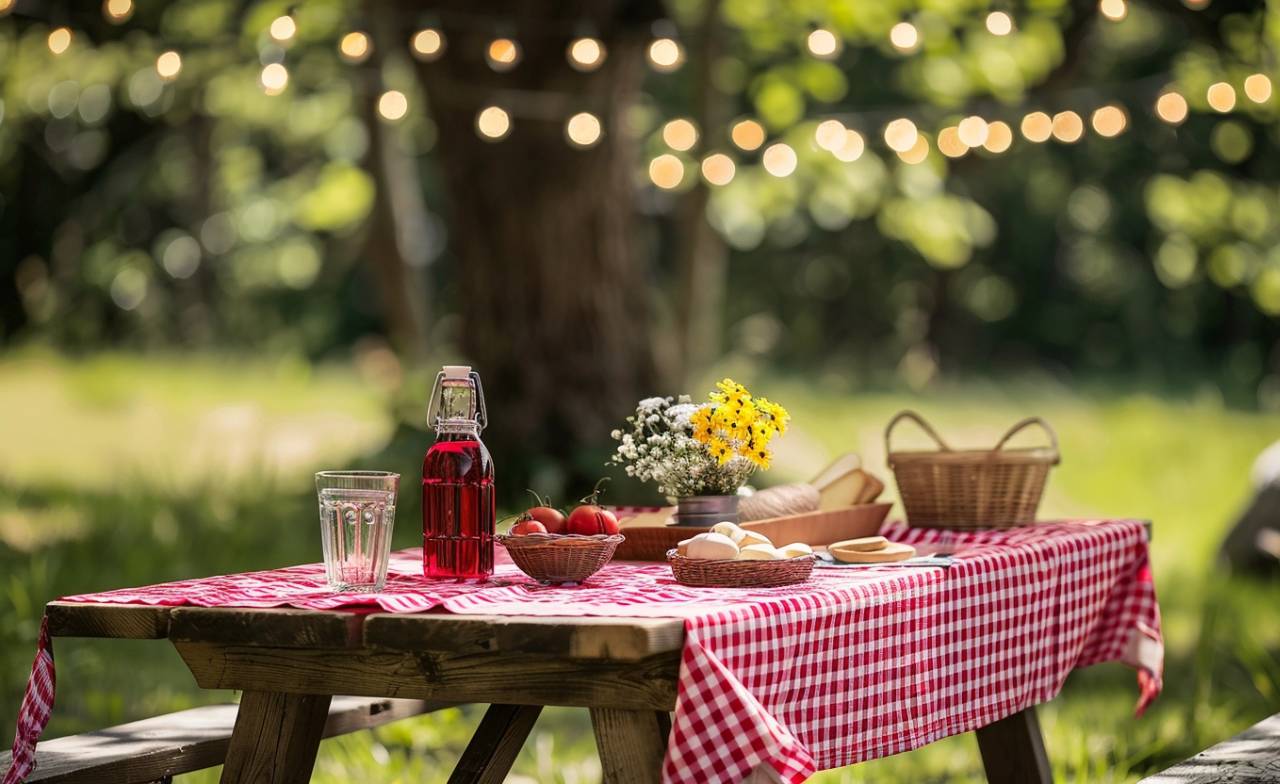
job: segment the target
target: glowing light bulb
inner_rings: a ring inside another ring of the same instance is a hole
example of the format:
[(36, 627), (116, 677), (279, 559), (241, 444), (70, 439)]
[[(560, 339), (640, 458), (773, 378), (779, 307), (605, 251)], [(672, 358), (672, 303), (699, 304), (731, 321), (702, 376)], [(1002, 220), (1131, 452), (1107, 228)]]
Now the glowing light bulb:
[(420, 61), (429, 62), (437, 60), (444, 53), (446, 46), (444, 35), (439, 29), (427, 27), (417, 31), (410, 40), (412, 55)]
[(902, 153), (912, 149), (916, 144), (919, 134), (915, 124), (907, 118), (900, 118), (892, 121), (885, 127), (884, 138), (888, 147), (896, 152)]
[(47, 40), (47, 45), (50, 51), (55, 55), (61, 55), (68, 49), (72, 41), (73, 34), (69, 28), (65, 27), (58, 27), (49, 33)]
[(1053, 137), (1062, 143), (1074, 143), (1082, 137), (1084, 130), (1083, 120), (1076, 112), (1068, 110), (1053, 115)]
[(579, 148), (590, 148), (598, 143), (602, 135), (602, 128), (600, 120), (594, 115), (588, 112), (581, 112), (574, 115), (566, 122), (565, 133), (570, 143)]
[(491, 105), (483, 109), (477, 114), (476, 123), (476, 128), (481, 137), (487, 140), (496, 141), (505, 138), (511, 130), (511, 121), (508, 112), (500, 107)]
[(364, 32), (354, 31), (346, 34), (340, 39), (339, 51), (344, 60), (353, 63), (360, 63), (367, 59), (372, 50), (370, 39)]
[(1234, 88), (1226, 82), (1216, 82), (1209, 87), (1206, 94), (1207, 100), (1211, 108), (1221, 113), (1230, 112), (1236, 105), (1236, 93)]
[(781, 178), (788, 176), (794, 172), (797, 166), (798, 159), (795, 150), (785, 143), (779, 142), (767, 147), (761, 157), (763, 168), (773, 176)]
[(895, 49), (902, 53), (912, 53), (919, 48), (920, 40), (919, 33), (916, 27), (909, 22), (903, 21), (896, 24), (891, 28), (889, 36), (890, 42)]
[(992, 34), (998, 36), (1004, 36), (1010, 34), (1013, 29), (1013, 22), (1012, 18), (1008, 13), (1001, 11), (992, 11), (987, 16), (985, 22), (986, 29)]
[(1003, 153), (1009, 149), (1013, 141), (1013, 133), (1011, 127), (1003, 121), (996, 121), (989, 124), (987, 138), (983, 146), (989, 152), (996, 154)]
[(1246, 96), (1252, 101), (1256, 103), (1263, 103), (1270, 99), (1273, 91), (1272, 83), (1269, 77), (1261, 73), (1255, 73), (1246, 78), (1243, 85)]
[(1053, 128), (1053, 120), (1049, 115), (1041, 111), (1036, 111), (1025, 115), (1019, 128), (1023, 136), (1029, 141), (1037, 143), (1045, 142), (1051, 137)]
[(843, 43), (830, 29), (818, 28), (810, 32), (806, 41), (808, 50), (812, 55), (821, 59), (831, 59), (838, 56), (843, 47)]
[(665, 143), (674, 150), (685, 151), (690, 149), (697, 143), (698, 133), (696, 126), (689, 120), (680, 117), (665, 124), (662, 131), (662, 137)]
[(409, 106), (407, 98), (403, 92), (396, 90), (388, 90), (381, 95), (377, 105), (377, 109), (380, 116), (389, 121), (397, 121), (403, 118), (407, 113)]
[(763, 126), (754, 120), (746, 119), (735, 123), (731, 130), (731, 139), (735, 145), (744, 151), (753, 151), (757, 149), (764, 143), (766, 136)]
[(942, 154), (950, 158), (959, 158), (968, 152), (969, 146), (960, 139), (958, 129), (953, 126), (948, 126), (939, 132), (937, 140), (937, 147)]
[(585, 72), (594, 71), (602, 65), (607, 55), (606, 48), (598, 39), (591, 37), (581, 37), (571, 41), (567, 51), (569, 65), (578, 71)]
[[(134, 12), (134, 5), (132, 0), (105, 0), (103, 4), (103, 12), (106, 19), (113, 24), (120, 24), (128, 20)], [(13, 0), (4, 0), (0, 5), (0, 14), (4, 12), (13, 5)]]
[(929, 150), (929, 146), (927, 138), (922, 134), (917, 136), (916, 141), (910, 149), (898, 153), (898, 157), (904, 162), (912, 165), (920, 163), (927, 159)]
[(685, 60), (684, 48), (675, 40), (670, 38), (658, 38), (651, 43), (647, 51), (647, 57), (654, 70), (663, 73), (669, 73), (678, 69)]
[(1127, 125), (1127, 114), (1119, 105), (1107, 105), (1096, 110), (1091, 117), (1091, 124), (1095, 132), (1101, 136), (1107, 138), (1115, 137), (1124, 131)]
[(730, 157), (722, 153), (715, 153), (708, 156), (702, 161), (701, 170), (704, 179), (710, 184), (722, 187), (732, 181), (736, 173), (736, 166)]
[(266, 95), (277, 95), (283, 92), (287, 86), (289, 79), (289, 75), (285, 66), (280, 63), (270, 63), (263, 68), (260, 75), (260, 83)]
[(957, 127), (958, 134), (961, 141), (971, 148), (981, 146), (986, 142), (989, 131), (987, 122), (981, 117), (974, 115), (961, 120)]
[(522, 51), (520, 45), (515, 40), (510, 38), (501, 37), (492, 40), (486, 49), (485, 54), (488, 65), (494, 70), (500, 72), (509, 71), (516, 67), (522, 57)]
[(4, 16), (11, 12), (17, 0), (0, 0), (0, 16)]
[(862, 135), (855, 130), (847, 129), (844, 134), (844, 138), (840, 147), (831, 152), (841, 162), (852, 162), (860, 158), (865, 149), (865, 141)]
[(275, 18), (269, 27), (269, 35), (274, 40), (282, 43), (290, 40), (296, 35), (297, 29), (296, 23), (292, 16), (287, 14)]
[(1126, 0), (1100, 0), (1098, 8), (1100, 13), (1108, 20), (1116, 22), (1122, 21), (1127, 15), (1128, 10)]
[(684, 179), (685, 169), (683, 162), (676, 156), (668, 153), (660, 155), (652, 160), (649, 167), (649, 176), (652, 182), (660, 188), (668, 190), (678, 187)]
[(1155, 106), (1157, 114), (1161, 120), (1171, 124), (1178, 125), (1185, 121), (1188, 115), (1188, 103), (1182, 95), (1172, 90), (1159, 96)]
[(838, 120), (830, 119), (819, 123), (815, 130), (815, 143), (822, 149), (833, 152), (841, 147), (845, 142), (846, 127)]
[(158, 56), (155, 65), (158, 76), (165, 81), (171, 81), (177, 77), (182, 67), (182, 58), (178, 52), (170, 50), (165, 52)]

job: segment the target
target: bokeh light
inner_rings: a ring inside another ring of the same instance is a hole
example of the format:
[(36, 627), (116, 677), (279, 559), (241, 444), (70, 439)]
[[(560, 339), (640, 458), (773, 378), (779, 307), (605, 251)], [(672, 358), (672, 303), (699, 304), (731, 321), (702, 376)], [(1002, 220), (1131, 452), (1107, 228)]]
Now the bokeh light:
[(959, 122), (957, 129), (960, 141), (971, 148), (981, 146), (986, 142), (988, 134), (988, 123), (979, 116), (974, 115), (966, 117)]
[(723, 186), (732, 181), (736, 173), (736, 167), (733, 161), (728, 155), (721, 153), (715, 153), (708, 156), (702, 161), (701, 171), (704, 178), (710, 185)]
[[(132, 0), (105, 0), (103, 4), (103, 15), (110, 22), (114, 24), (121, 24), (128, 20), (134, 12), (134, 5)], [(13, 5), (13, 0), (0, 1), (0, 14)]]
[(416, 31), (411, 40), (411, 50), (415, 58), (421, 61), (428, 62), (436, 60), (443, 55), (446, 45), (445, 37), (439, 29), (427, 27)]
[(684, 179), (685, 171), (684, 163), (677, 156), (668, 153), (657, 156), (649, 164), (649, 176), (651, 181), (660, 188), (670, 190), (678, 187)]
[(1098, 8), (1100, 13), (1108, 20), (1116, 22), (1121, 21), (1127, 16), (1128, 10), (1126, 0), (1100, 0)]
[(1082, 137), (1084, 132), (1084, 124), (1080, 115), (1073, 111), (1067, 110), (1054, 115), (1052, 123), (1052, 131), (1054, 138), (1063, 143), (1074, 143)]
[(182, 58), (178, 52), (172, 50), (164, 52), (158, 56), (155, 65), (157, 74), (163, 81), (171, 81), (179, 75), (182, 67)]
[(511, 38), (501, 37), (492, 40), (486, 48), (485, 53), (487, 63), (494, 71), (503, 72), (509, 71), (517, 66), (522, 57), (522, 51), (518, 42)]
[(339, 43), (339, 51), (344, 60), (353, 63), (360, 63), (368, 58), (372, 50), (370, 39), (364, 32), (354, 31), (348, 33), (342, 37)]
[(662, 133), (663, 141), (674, 150), (683, 151), (690, 150), (696, 143), (698, 139), (698, 130), (691, 120), (683, 118), (678, 118), (668, 122), (663, 126)]
[(1236, 105), (1236, 93), (1234, 87), (1225, 82), (1218, 82), (1211, 85), (1206, 92), (1206, 98), (1211, 108), (1221, 113), (1230, 112)]
[(286, 14), (278, 17), (271, 22), (268, 32), (271, 38), (278, 42), (285, 42), (290, 40), (296, 35), (297, 29), (296, 23), (292, 16)]
[(927, 159), (929, 150), (929, 146), (927, 138), (922, 134), (917, 134), (916, 141), (910, 149), (902, 152), (898, 152), (898, 157), (905, 163), (913, 165), (921, 163)]
[(407, 97), (403, 92), (396, 90), (388, 90), (380, 96), (377, 106), (378, 113), (383, 118), (389, 121), (398, 121), (406, 115), (409, 107)]
[(785, 143), (780, 142), (771, 145), (765, 150), (762, 156), (762, 163), (765, 170), (770, 174), (779, 178), (788, 176), (795, 171), (798, 161), (795, 150)]
[(985, 22), (986, 29), (993, 35), (1002, 36), (1010, 34), (1013, 29), (1013, 22), (1012, 18), (1008, 13), (1001, 11), (992, 11), (987, 16)]
[(1096, 133), (1106, 138), (1115, 137), (1125, 130), (1128, 120), (1127, 115), (1123, 108), (1117, 105), (1108, 105), (1099, 108), (1092, 114), (1091, 125)]
[(1157, 114), (1161, 120), (1174, 125), (1180, 124), (1186, 120), (1189, 108), (1186, 99), (1180, 94), (1173, 91), (1163, 93), (1157, 100), (1155, 106)]
[(511, 127), (510, 116), (507, 111), (495, 104), (482, 109), (477, 115), (476, 122), (476, 128), (481, 137), (487, 140), (495, 141), (503, 139), (510, 133)]
[(759, 122), (749, 119), (744, 119), (734, 124), (731, 130), (731, 139), (735, 145), (744, 151), (753, 151), (757, 149), (764, 143), (766, 136), (765, 130)]
[(852, 162), (858, 160), (865, 150), (865, 140), (859, 132), (851, 129), (846, 129), (842, 143), (838, 149), (832, 150), (832, 154), (839, 160), (843, 162)]
[(884, 130), (884, 138), (888, 147), (896, 152), (902, 153), (912, 149), (916, 144), (919, 134), (915, 125), (911, 120), (904, 118), (899, 118), (888, 123)]
[(920, 44), (920, 37), (917, 28), (909, 22), (903, 21), (894, 25), (890, 30), (889, 36), (890, 42), (895, 49), (902, 53), (911, 53), (917, 50)]
[(947, 126), (939, 132), (937, 140), (937, 147), (944, 156), (951, 158), (957, 158), (966, 154), (970, 148), (960, 139), (958, 129), (954, 126)]
[(821, 59), (831, 59), (837, 57), (843, 47), (842, 41), (831, 30), (824, 28), (817, 28), (810, 32), (807, 38), (807, 48), (812, 55)]
[(1036, 111), (1026, 114), (1020, 123), (1020, 130), (1024, 138), (1032, 142), (1039, 143), (1047, 141), (1052, 136), (1053, 126), (1053, 120), (1046, 112)]
[(73, 36), (71, 30), (66, 27), (58, 27), (50, 32), (47, 38), (47, 45), (50, 51), (55, 55), (61, 55), (68, 49), (72, 41)]
[(600, 140), (602, 136), (602, 126), (600, 120), (594, 114), (587, 112), (580, 112), (570, 117), (566, 124), (565, 131), (566, 137), (574, 146), (585, 149), (595, 146)]
[(989, 152), (997, 154), (1005, 152), (1011, 147), (1013, 140), (1013, 132), (1010, 126), (1002, 121), (995, 121), (988, 124), (988, 131), (987, 138), (983, 146)]
[(839, 120), (829, 119), (819, 123), (815, 130), (815, 142), (819, 148), (832, 152), (838, 149), (844, 144), (846, 128)]
[(1271, 98), (1273, 90), (1272, 81), (1267, 75), (1260, 73), (1255, 73), (1246, 78), (1243, 85), (1244, 91), (1247, 97), (1252, 101), (1256, 103), (1263, 103), (1267, 101)]
[(289, 81), (289, 74), (285, 66), (280, 63), (270, 63), (263, 68), (260, 75), (260, 84), (266, 94), (271, 95), (278, 95), (284, 91)]
[(678, 69), (685, 60), (684, 48), (674, 39), (665, 37), (656, 39), (648, 46), (647, 55), (650, 64), (653, 69), (662, 73), (669, 73)]
[(1252, 133), (1246, 125), (1235, 120), (1227, 119), (1218, 123), (1213, 130), (1210, 137), (1210, 146), (1216, 156), (1225, 163), (1233, 165), (1241, 163), (1250, 156), (1253, 150), (1253, 140)]
[(579, 71), (585, 72), (594, 71), (604, 63), (607, 55), (605, 47), (598, 39), (591, 37), (579, 37), (571, 42), (567, 50), (567, 55), (570, 66)]

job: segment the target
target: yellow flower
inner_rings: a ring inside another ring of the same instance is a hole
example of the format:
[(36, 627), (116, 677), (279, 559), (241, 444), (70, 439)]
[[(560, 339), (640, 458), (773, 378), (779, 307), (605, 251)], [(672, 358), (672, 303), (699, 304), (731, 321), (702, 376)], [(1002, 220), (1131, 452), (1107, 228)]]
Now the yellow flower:
[(749, 454), (745, 455), (756, 467), (762, 470), (768, 470), (771, 465), (771, 456), (767, 448), (757, 448), (752, 450)]
[(756, 405), (769, 419), (774, 427), (781, 433), (785, 433), (790, 418), (789, 414), (785, 408), (762, 397), (756, 400)]
[(770, 420), (762, 418), (752, 423), (750, 427), (750, 438), (753, 443), (765, 445), (775, 436), (776, 430)]
[(713, 427), (719, 430), (730, 430), (733, 426), (736, 420), (734, 412), (724, 405), (718, 405), (714, 409), (711, 421)]
[(733, 451), (728, 443), (724, 439), (717, 437), (713, 437), (708, 445), (709, 451), (717, 460), (720, 465), (724, 465), (733, 458)]
[(693, 438), (698, 441), (705, 444), (709, 443), (712, 437), (713, 431), (709, 418), (708, 421), (698, 422), (693, 425)]

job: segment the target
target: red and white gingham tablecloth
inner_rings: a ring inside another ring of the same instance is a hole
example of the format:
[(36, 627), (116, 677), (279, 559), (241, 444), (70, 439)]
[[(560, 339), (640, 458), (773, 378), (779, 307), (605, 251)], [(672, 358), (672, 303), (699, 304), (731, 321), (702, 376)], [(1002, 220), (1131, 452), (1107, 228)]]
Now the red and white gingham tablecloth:
[[(316, 608), (377, 607), (390, 612), (419, 612), (438, 607), (464, 614), (678, 617), (685, 620), (686, 636), (675, 711), (663, 773), (665, 782), (737, 782), (764, 765), (789, 782), (801, 781), (817, 770), (835, 768), (916, 748), (941, 738), (975, 729), (1055, 696), (1073, 668), (1117, 660), (1139, 669), (1139, 712), (1159, 693), (1163, 653), (1145, 529), (1138, 520), (1051, 522), (1018, 529), (965, 532), (887, 527), (890, 539), (957, 552), (950, 567), (818, 569), (806, 584), (772, 589), (698, 589), (676, 585), (666, 564), (612, 563), (580, 587), (543, 587), (523, 576), (501, 554), (494, 580), (480, 585), (423, 580), (418, 549), (394, 553), (387, 589), (374, 595), (329, 594), (323, 587), (323, 567), (311, 565), (68, 597), (70, 601), (164, 605)], [(34, 744), (50, 718), (54, 688), (52, 647), (44, 629), (20, 715), (12, 766), (3, 784), (18, 784), (31, 772)]]

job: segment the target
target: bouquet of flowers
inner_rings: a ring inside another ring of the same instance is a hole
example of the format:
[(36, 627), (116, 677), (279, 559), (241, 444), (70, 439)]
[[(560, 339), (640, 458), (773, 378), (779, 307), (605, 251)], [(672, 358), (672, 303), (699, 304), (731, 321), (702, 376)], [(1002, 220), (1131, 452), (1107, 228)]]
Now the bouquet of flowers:
[(627, 428), (612, 431), (612, 437), (620, 443), (609, 462), (625, 466), (626, 475), (657, 483), (658, 491), (668, 496), (733, 495), (755, 471), (769, 469), (772, 458), (771, 443), (776, 436), (785, 433), (790, 417), (785, 408), (762, 397), (754, 398), (744, 386), (726, 378), (718, 383), (706, 403), (694, 403), (689, 396), (647, 398), (639, 401), (635, 414), (626, 418)]

